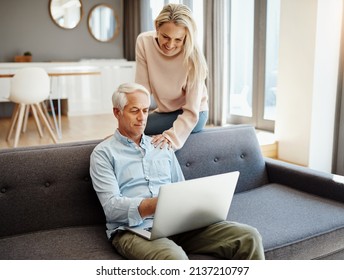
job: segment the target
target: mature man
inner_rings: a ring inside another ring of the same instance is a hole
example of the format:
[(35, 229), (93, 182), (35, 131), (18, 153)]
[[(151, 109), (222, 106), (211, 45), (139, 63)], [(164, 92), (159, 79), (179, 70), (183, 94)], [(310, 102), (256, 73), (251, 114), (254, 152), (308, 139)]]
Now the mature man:
[(121, 85), (112, 97), (114, 115), (118, 121), (118, 128), (113, 135), (102, 142), (95, 148), (91, 156), (90, 171), (94, 188), (103, 207), (107, 223), (107, 234), (113, 245), (120, 254), (129, 259), (188, 259), (187, 254), (210, 254), (223, 259), (264, 259), (264, 253), (261, 238), (257, 230), (247, 225), (224, 221), (196, 230), (150, 241), (124, 230), (124, 226), (135, 226), (145, 224), (151, 226), (157, 202), (157, 197), (160, 185), (184, 180), (183, 174), (173, 150), (172, 151), (168, 142), (156, 147), (151, 143), (152, 138), (144, 134), (150, 103), (150, 94), (143, 86), (133, 83)]

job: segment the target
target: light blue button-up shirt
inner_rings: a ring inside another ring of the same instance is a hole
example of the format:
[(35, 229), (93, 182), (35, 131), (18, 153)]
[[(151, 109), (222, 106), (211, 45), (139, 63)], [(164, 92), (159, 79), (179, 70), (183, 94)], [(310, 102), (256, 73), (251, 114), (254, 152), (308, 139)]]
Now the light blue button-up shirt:
[(172, 149), (163, 148), (165, 149), (155, 148), (151, 143), (151, 137), (143, 135), (139, 147), (134, 141), (122, 136), (117, 129), (113, 136), (108, 138), (97, 145), (91, 155), (90, 162), (90, 173), (93, 185), (105, 213), (107, 225), (107, 234), (110, 239), (113, 232), (125, 225), (134, 226), (140, 225), (144, 222), (138, 211), (138, 207), (143, 199), (157, 196), (161, 185), (168, 183), (182, 181), (184, 177), (178, 161)]

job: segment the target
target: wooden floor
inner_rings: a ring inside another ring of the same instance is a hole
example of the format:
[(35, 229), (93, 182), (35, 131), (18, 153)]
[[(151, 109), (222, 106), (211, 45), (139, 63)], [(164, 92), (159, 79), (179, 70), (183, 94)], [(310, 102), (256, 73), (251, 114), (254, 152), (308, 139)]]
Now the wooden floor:
[[(74, 142), (86, 140), (102, 139), (112, 134), (117, 127), (117, 119), (111, 114), (106, 114), (102, 115), (72, 116), (62, 116), (62, 138), (57, 142), (60, 143)], [(29, 116), (27, 131), (20, 136), (18, 147), (32, 146), (49, 144), (53, 144), (53, 142), (49, 135), (48, 131), (45, 128), (43, 138), (40, 138), (33, 118)], [(260, 143), (263, 155), (268, 157), (277, 158), (277, 144), (272, 133), (261, 131), (257, 131), (258, 139)], [(6, 140), (11, 120), (10, 118), (0, 118), (0, 149), (7, 148), (11, 148), (13, 145), (13, 136), (8, 143)]]
[[(85, 140), (102, 139), (112, 134), (115, 130), (117, 126), (117, 121), (111, 113), (107, 115), (77, 116), (62, 116), (62, 138), (58, 140), (58, 143), (63, 143), (80, 141)], [(53, 144), (53, 141), (45, 128), (43, 138), (40, 138), (33, 118), (31, 116), (28, 122), (27, 131), (20, 136), (18, 147), (42, 145), (47, 144)], [(9, 129), (11, 118), (0, 118), (0, 148), (9, 148), (13, 146), (13, 142), (14, 134), (8, 143), (6, 140), (8, 129)]]

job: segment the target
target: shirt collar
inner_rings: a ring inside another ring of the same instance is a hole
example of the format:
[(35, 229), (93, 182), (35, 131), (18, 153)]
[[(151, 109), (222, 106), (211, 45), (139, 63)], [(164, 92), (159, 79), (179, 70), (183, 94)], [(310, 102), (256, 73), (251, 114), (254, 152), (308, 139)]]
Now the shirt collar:
[[(135, 142), (131, 139), (122, 135), (119, 131), (118, 128), (115, 132), (114, 137), (123, 144), (129, 146), (130, 146), (133, 144), (135, 144)], [(147, 149), (149, 146), (150, 142), (148, 138), (144, 133), (141, 138), (140, 147)]]

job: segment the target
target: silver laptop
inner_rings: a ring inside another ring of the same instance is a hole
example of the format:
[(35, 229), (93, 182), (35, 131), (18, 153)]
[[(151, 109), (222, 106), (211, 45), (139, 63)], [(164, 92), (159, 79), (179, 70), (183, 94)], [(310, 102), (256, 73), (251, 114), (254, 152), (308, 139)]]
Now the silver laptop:
[(149, 240), (165, 237), (184, 232), (204, 227), (220, 221), (226, 220), (239, 175), (239, 170), (233, 172), (210, 176), (174, 183), (167, 184), (160, 187), (157, 206), (152, 226), (145, 224), (135, 227), (126, 227), (126, 229), (135, 233)]

